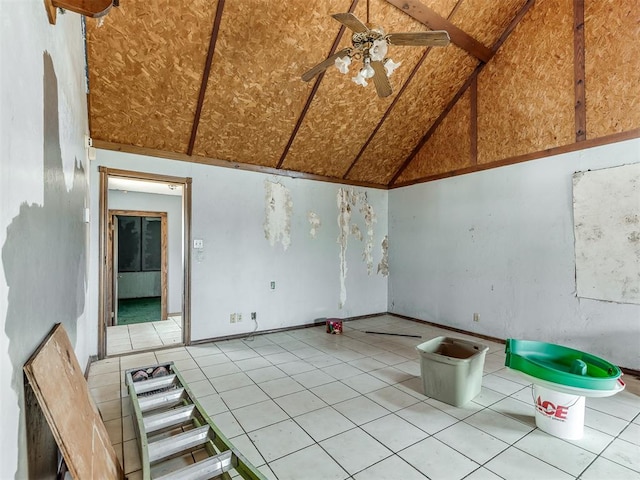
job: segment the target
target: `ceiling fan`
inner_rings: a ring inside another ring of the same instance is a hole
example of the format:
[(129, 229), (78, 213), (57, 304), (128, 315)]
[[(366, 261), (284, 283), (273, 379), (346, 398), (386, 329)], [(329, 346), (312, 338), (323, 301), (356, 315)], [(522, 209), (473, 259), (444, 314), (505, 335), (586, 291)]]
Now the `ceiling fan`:
[(386, 34), (382, 28), (369, 23), (369, 0), (367, 0), (367, 22), (363, 23), (352, 13), (335, 13), (332, 17), (353, 31), (352, 40), (352, 46), (338, 51), (303, 74), (301, 78), (307, 82), (334, 64), (342, 74), (346, 74), (353, 59), (362, 60), (363, 66), (352, 79), (355, 83), (364, 87), (368, 85), (367, 80), (372, 78), (379, 96), (387, 98), (393, 91), (388, 77), (400, 64), (387, 57), (388, 45), (409, 46), (446, 46), (451, 41), (448, 32), (444, 31), (407, 32)]

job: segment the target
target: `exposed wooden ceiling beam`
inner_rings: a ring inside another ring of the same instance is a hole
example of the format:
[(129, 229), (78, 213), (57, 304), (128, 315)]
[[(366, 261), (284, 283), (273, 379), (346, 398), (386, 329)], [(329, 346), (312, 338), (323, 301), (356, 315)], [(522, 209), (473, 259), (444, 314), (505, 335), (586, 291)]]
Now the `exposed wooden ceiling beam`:
[[(325, 74), (325, 70), (318, 75), (311, 91), (289, 139), (281, 156), (276, 166), (277, 169), (280, 169), (299, 130), (311, 104), (316, 94), (321, 82)], [(327, 57), (331, 56), (335, 53), (344, 33), (346, 28), (342, 24)], [(352, 0), (351, 7), (350, 5), (349, 13), (353, 13), (358, 3), (358, 0)]]
[(574, 80), (575, 84), (574, 88), (575, 100), (575, 134), (576, 142), (580, 142), (586, 140), (586, 102), (585, 79), (585, 49), (584, 14), (585, 4), (584, 0), (574, 0), (573, 4), (574, 14)]
[[(430, 138), (460, 98), (473, 83), (487, 63), (480, 63), (447, 105), (441, 114), (435, 121), (410, 154), (388, 184), (392, 187), (420, 150)], [(535, 0), (528, 0), (526, 4), (520, 9), (504, 32), (491, 49), (491, 55), (489, 59), (493, 57), (535, 2)]]
[[(427, 57), (432, 48), (427, 48), (409, 75), (407, 79), (390, 105), (385, 112), (383, 116), (359, 151), (349, 167), (341, 178), (346, 179), (358, 161), (389, 115), (399, 100), (413, 78)], [(449, 14), (448, 18), (451, 18), (459, 8), (463, 0), (458, 0), (456, 4)]]
[(418, 0), (386, 0), (386, 1), (404, 12), (433, 30), (445, 30), (448, 32), (452, 42), (456, 45), (483, 62), (487, 63), (492, 56), (491, 50), (449, 21), (441, 16)]
[(220, 27), (225, 0), (218, 0), (217, 8), (215, 16), (211, 35), (205, 65), (203, 72), (201, 85), (194, 118), (190, 140), (188, 145), (187, 154), (192, 156), (198, 128), (206, 91), (208, 83), (214, 54)]

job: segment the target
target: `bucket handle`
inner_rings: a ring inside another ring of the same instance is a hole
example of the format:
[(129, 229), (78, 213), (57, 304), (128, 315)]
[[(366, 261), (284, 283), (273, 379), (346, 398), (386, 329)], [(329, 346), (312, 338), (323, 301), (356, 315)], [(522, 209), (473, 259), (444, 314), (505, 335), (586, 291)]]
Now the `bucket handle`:
[[(537, 401), (535, 397), (533, 385), (531, 385), (530, 388), (531, 388), (531, 392), (533, 403), (534, 408), (536, 409), (538, 408)], [(566, 407), (568, 409), (572, 407), (579, 401), (581, 397), (579, 396), (577, 396), (574, 402)]]

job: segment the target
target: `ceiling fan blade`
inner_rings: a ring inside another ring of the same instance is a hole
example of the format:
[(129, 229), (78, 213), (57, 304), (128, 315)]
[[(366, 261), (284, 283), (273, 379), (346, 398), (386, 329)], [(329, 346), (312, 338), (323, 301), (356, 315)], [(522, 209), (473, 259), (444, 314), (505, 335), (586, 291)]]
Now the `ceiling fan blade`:
[(389, 43), (393, 45), (410, 46), (447, 46), (450, 42), (450, 38), (448, 32), (442, 30), (440, 31), (412, 32), (402, 33), (393, 33), (389, 34), (388, 39)]
[(346, 26), (356, 33), (365, 32), (369, 31), (369, 28), (362, 22), (352, 13), (337, 13), (332, 15), (332, 17)]
[(389, 79), (386, 73), (383, 63), (380, 61), (371, 61), (371, 65), (374, 71), (373, 79), (375, 87), (379, 97), (386, 97), (392, 94), (392, 90)]
[(345, 48), (328, 57), (328, 58), (316, 65), (306, 72), (301, 77), (303, 81), (307, 82), (314, 78), (317, 75), (322, 72), (335, 63), (336, 58), (342, 57), (348, 54), (351, 48)]

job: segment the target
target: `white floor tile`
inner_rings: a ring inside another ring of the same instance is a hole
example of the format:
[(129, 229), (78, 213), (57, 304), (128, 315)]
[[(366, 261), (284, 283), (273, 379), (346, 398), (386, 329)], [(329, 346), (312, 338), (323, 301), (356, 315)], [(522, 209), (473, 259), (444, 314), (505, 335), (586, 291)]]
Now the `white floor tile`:
[(583, 449), (573, 445), (556, 437), (549, 435), (539, 430), (535, 430), (514, 445), (521, 450), (576, 477), (596, 458), (596, 455)]
[(362, 471), (354, 476), (355, 480), (370, 480), (374, 479), (379, 480), (424, 480), (427, 478), (406, 462), (396, 454), (381, 461)]
[(484, 467), (495, 473), (506, 480), (518, 480), (532, 478), (548, 479), (559, 480), (570, 479), (574, 477), (526, 453), (515, 448), (511, 447), (487, 463)]
[(304, 390), (304, 387), (294, 380), (287, 376), (288, 377), (279, 378), (261, 383), (259, 384), (260, 388), (272, 398), (276, 398), (282, 396)]
[(335, 436), (325, 441), (319, 442), (320, 446), (330, 454), (333, 459), (351, 474), (355, 474), (367, 468), (385, 458), (389, 457), (392, 453), (391, 451), (361, 429), (356, 428)]
[(510, 395), (515, 393), (526, 386), (516, 382), (502, 377), (497, 374), (493, 373), (482, 377), (482, 386), (490, 389), (504, 395)]
[(262, 357), (256, 356), (248, 359), (237, 361), (233, 361), (241, 370), (246, 372), (271, 366), (272, 365), (269, 361)]
[(463, 421), (507, 443), (512, 444), (524, 436), (534, 428), (511, 418), (489, 409), (486, 409), (468, 417)]
[(285, 420), (290, 417), (273, 401), (269, 400), (233, 410), (233, 414), (239, 424), (248, 432)]
[(276, 398), (274, 401), (292, 418), (327, 406), (325, 402), (308, 390), (301, 391)]
[[(486, 358), (482, 393), (464, 407), (455, 407), (423, 395), (419, 355), (414, 346), (425, 339), (451, 335), (448, 331), (386, 315), (349, 322), (344, 335), (326, 335), (322, 327), (255, 336), (252, 343), (241, 339), (108, 358), (90, 366), (89, 385), (123, 462), (130, 478), (141, 478), (130, 399), (122, 383), (125, 369), (173, 361), (214, 423), (269, 480), (300, 479), (400, 479), (405, 480), (431, 478), (478, 480), (530, 478), (533, 471), (536, 478), (640, 479), (640, 401), (630, 388), (610, 398), (588, 398), (585, 436), (579, 440), (562, 440), (535, 429), (532, 391), (518, 373), (503, 367), (505, 345), (495, 344)], [(156, 325), (136, 325), (107, 333), (113, 345), (152, 345), (181, 340), (179, 323), (160, 322)], [(422, 339), (365, 334), (364, 330), (385, 331), (421, 335)], [(250, 438), (260, 439), (273, 460), (268, 465)], [(275, 431), (284, 437), (284, 441), (272, 443)], [(332, 454), (349, 469), (349, 473), (332, 458)], [(400, 457), (411, 458), (412, 466)], [(177, 463), (191, 460), (179, 457)]]
[(501, 478), (497, 475), (483, 467), (476, 470), (466, 477), (465, 476), (465, 480), (501, 480)]
[(583, 473), (579, 479), (584, 480), (640, 480), (640, 473), (613, 462), (602, 457), (598, 457)]
[(584, 424), (590, 427), (603, 432), (609, 435), (616, 436), (625, 428), (628, 422), (620, 418), (589, 408), (585, 408), (585, 415)]
[(246, 373), (254, 382), (259, 384), (270, 381), (275, 379), (282, 378), (288, 376), (282, 370), (275, 366), (264, 366), (264, 367), (252, 370), (246, 371)]
[(303, 477), (306, 480), (346, 480), (350, 475), (341, 467), (318, 445), (315, 444), (270, 463), (269, 465), (279, 480), (299, 480)]
[(328, 404), (332, 405), (346, 400), (360, 396), (360, 394), (340, 381), (337, 381), (314, 387), (310, 390)]
[(429, 434), (433, 434), (454, 424), (459, 420), (426, 403), (421, 402), (395, 412), (398, 415)]
[(361, 428), (394, 452), (397, 452), (425, 439), (430, 435), (402, 418), (394, 414), (390, 414), (362, 425)]
[(356, 425), (334, 409), (330, 407), (325, 407), (297, 416), (294, 420), (317, 442), (321, 441), (356, 427)]
[(473, 471), (477, 469), (479, 465), (436, 439), (432, 437), (430, 437), (398, 453), (398, 455), (422, 473), (432, 480), (457, 480), (463, 478)]
[(288, 419), (260, 429), (249, 432), (248, 436), (253, 442), (266, 461), (270, 462), (286, 455), (316, 443), (294, 420)]
[(368, 393), (366, 396), (388, 410), (392, 412), (402, 409), (419, 402), (419, 400), (397, 388), (389, 386)]
[(637, 445), (618, 438), (613, 441), (604, 451), (601, 456), (640, 473), (640, 449)]
[(321, 371), (316, 369), (312, 371), (292, 375), (292, 378), (304, 386), (308, 389), (334, 381), (333, 377), (332, 377)]
[(221, 392), (220, 396), (229, 409), (231, 410), (256, 403), (270, 399), (257, 385), (248, 385), (248, 386), (237, 388), (230, 390)]
[(374, 420), (390, 413), (390, 412), (371, 400), (363, 396), (359, 396), (333, 405), (335, 409), (354, 423), (358, 425)]
[(635, 444), (636, 446), (640, 446), (640, 425), (634, 424), (629, 424), (625, 429), (620, 435), (619, 438), (628, 442)]
[(366, 373), (365, 373), (349, 378), (342, 382), (362, 394), (366, 394), (384, 387), (388, 386), (388, 384)]
[(460, 422), (439, 432), (434, 437), (478, 463), (483, 464), (510, 446), (508, 444), (482, 431), (463, 422)]

